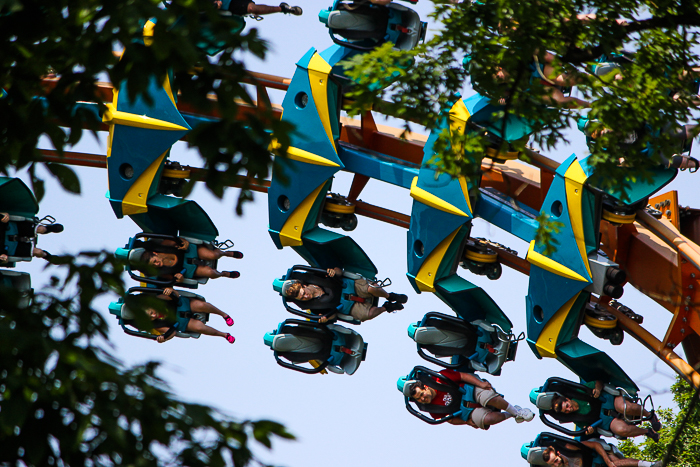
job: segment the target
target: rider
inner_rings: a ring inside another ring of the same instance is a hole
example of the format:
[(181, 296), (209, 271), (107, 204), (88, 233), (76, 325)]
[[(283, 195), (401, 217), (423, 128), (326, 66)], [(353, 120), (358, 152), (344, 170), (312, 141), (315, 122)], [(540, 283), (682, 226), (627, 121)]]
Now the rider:
[[(232, 345), (236, 339), (230, 334), (219, 331), (195, 319), (191, 319), (191, 313), (178, 313), (178, 307), (184, 305), (190, 312), (199, 313), (213, 313), (223, 317), (229, 327), (235, 323), (232, 318), (222, 311), (208, 302), (198, 299), (182, 297), (173, 288), (165, 288), (157, 298), (166, 302), (167, 313), (162, 313), (153, 307), (146, 307), (144, 310), (152, 321), (153, 329), (159, 334), (155, 341), (162, 343), (173, 338), (177, 331), (181, 332), (185, 331), (214, 336), (223, 337)], [(139, 296), (128, 296), (134, 301), (139, 302)]]
[[(529, 409), (511, 405), (501, 395), (497, 393), (489, 382), (473, 374), (448, 369), (440, 371), (440, 375), (454, 382), (458, 383), (460, 387), (473, 394), (473, 399), (477, 403), (471, 403), (463, 417), (451, 419), (447, 422), (456, 425), (467, 425), (477, 428), (488, 430), (491, 425), (497, 424), (509, 418), (515, 418), (516, 422), (531, 421), (534, 417), (534, 413)], [(451, 394), (429, 386), (417, 380), (407, 380), (403, 386), (403, 394), (424, 406), (446, 406), (453, 402)], [(443, 418), (446, 414), (434, 413), (427, 407), (426, 409), (434, 420)]]
[[(623, 143), (631, 144), (638, 140), (644, 134), (653, 134), (663, 133), (681, 144), (685, 141), (691, 141), (696, 135), (696, 129), (697, 125), (691, 124), (688, 124), (675, 127), (668, 125), (659, 132), (655, 132), (649, 125), (645, 125), (641, 128), (627, 135), (626, 139)], [(669, 168), (675, 168), (683, 170), (689, 169), (693, 172), (700, 168), (700, 162), (693, 157), (680, 154), (672, 155), (670, 158), (661, 153), (659, 155), (663, 164)], [(585, 117), (581, 117), (578, 122), (578, 128), (587, 135), (587, 141), (590, 147), (590, 142), (596, 140), (604, 134), (614, 132), (609, 128), (599, 128), (591, 131), (589, 126), (593, 121)], [(625, 163), (624, 159), (620, 159), (620, 165)]]
[[(37, 225), (35, 230), (36, 234), (61, 233), (64, 229), (64, 225), (55, 223), (46, 225), (42, 224)], [(7, 229), (7, 225), (10, 220), (10, 215), (5, 212), (0, 212), (0, 232), (2, 232), (2, 236)], [(33, 246), (31, 254), (32, 256), (48, 260), (51, 255), (49, 252)], [(17, 239), (18, 242), (31, 244), (35, 236), (32, 232)], [(8, 261), (8, 255), (4, 252), (0, 250), (0, 264)], [(33, 229), (33, 225), (30, 221), (26, 221), (27, 228)]]
[[(173, 278), (180, 283), (184, 277), (182, 271), (185, 251), (189, 249), (190, 243), (185, 239), (178, 237), (176, 241), (167, 239), (156, 242), (151, 240), (143, 243), (144, 250), (139, 259), (140, 263), (145, 263), (157, 269), (159, 277)], [(197, 250), (197, 257), (202, 260), (216, 260), (222, 257), (243, 258), (243, 254), (239, 251), (224, 251), (217, 248), (211, 249), (204, 245), (198, 245)], [(241, 274), (236, 271), (226, 271), (220, 272), (207, 265), (198, 265), (194, 272), (194, 277), (201, 277), (215, 279), (220, 277), (237, 278)]]
[[(383, 288), (370, 285), (366, 279), (356, 279), (355, 284), (355, 294), (362, 299), (368, 300), (354, 302), (350, 313), (354, 318), (360, 321), (370, 320), (378, 316), (385, 311), (391, 312), (403, 309), (403, 305), (409, 298), (403, 294), (387, 293)], [(297, 280), (286, 280), (282, 286), (282, 295), (296, 302), (306, 302), (313, 300), (322, 300), (324, 296), (328, 297), (332, 292), (319, 285), (305, 284)], [(327, 277), (332, 277), (343, 275), (343, 270), (338, 267), (327, 269)], [(386, 302), (380, 307), (373, 306), (372, 301), (374, 297), (387, 298)], [(336, 313), (329, 317), (323, 317), (318, 321), (324, 323), (335, 318)], [(303, 307), (303, 303), (298, 304)]]
[[(614, 410), (619, 414), (635, 416), (650, 417), (651, 428), (645, 429), (629, 423), (625, 420), (621, 418), (614, 418), (610, 423), (610, 431), (619, 436), (626, 437), (632, 437), (644, 435), (656, 441), (660, 440), (657, 432), (662, 426), (655, 413), (646, 410), (638, 404), (631, 401), (620, 395), (614, 397), (602, 391), (604, 385), (602, 381), (593, 381), (583, 385), (591, 389), (591, 393), (594, 398), (599, 398), (604, 402), (612, 400), (614, 406)], [(565, 397), (557, 394), (552, 401), (552, 407), (554, 412), (567, 414), (576, 413), (583, 415), (587, 415), (591, 409), (590, 403), (580, 399)], [(595, 430), (590, 426), (586, 428), (587, 434), (593, 434)]]

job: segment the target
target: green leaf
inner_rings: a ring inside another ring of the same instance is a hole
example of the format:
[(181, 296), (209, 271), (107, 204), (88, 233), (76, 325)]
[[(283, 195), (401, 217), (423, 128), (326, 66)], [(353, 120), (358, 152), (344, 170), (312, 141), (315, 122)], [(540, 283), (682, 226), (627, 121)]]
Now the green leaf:
[(53, 163), (46, 163), (46, 167), (59, 182), (65, 190), (79, 195), (81, 191), (80, 182), (75, 172), (69, 167), (65, 165)]

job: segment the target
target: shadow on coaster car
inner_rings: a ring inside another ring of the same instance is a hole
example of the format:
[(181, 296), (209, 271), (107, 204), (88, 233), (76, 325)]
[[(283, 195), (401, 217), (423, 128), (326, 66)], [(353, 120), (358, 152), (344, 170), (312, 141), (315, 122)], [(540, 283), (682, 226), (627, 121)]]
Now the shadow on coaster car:
[(281, 294), (284, 281), (289, 280), (298, 280), (304, 283), (319, 286), (325, 291), (324, 295), (316, 299), (305, 301), (301, 301), (288, 297), (281, 296), (285, 308), (291, 313), (312, 320), (318, 320), (323, 317), (330, 318), (333, 314), (337, 314), (337, 319), (353, 324), (360, 324), (360, 321), (352, 317), (350, 313), (352, 306), (356, 303), (371, 300), (373, 306), (378, 306), (379, 297), (365, 298), (355, 296), (355, 280), (363, 279), (362, 275), (344, 270), (342, 277), (327, 277), (327, 270), (301, 265), (295, 265), (281, 278), (273, 280), (273, 289)]
[[(334, 373), (352, 375), (366, 358), (367, 344), (357, 332), (338, 325), (331, 324), (327, 325), (292, 319), (288, 319), (278, 325), (277, 330), (265, 334), (264, 339), (265, 344), (273, 350), (277, 363), (283, 367), (309, 374), (319, 373), (326, 369)], [(301, 366), (305, 363), (309, 363), (311, 367)]]
[(410, 8), (394, 3), (386, 5), (379, 5), (335, 0), (332, 7), (319, 13), (319, 20), (327, 26), (333, 42), (339, 46), (362, 51), (369, 51), (386, 42), (392, 42), (397, 50), (411, 50), (421, 41), (425, 39), (427, 28), (427, 22), (421, 22), (418, 14)]
[[(141, 323), (143, 327), (150, 322), (144, 311), (139, 311), (130, 307), (125, 302), (127, 296), (135, 296), (144, 295), (155, 297), (163, 293), (163, 289), (150, 287), (131, 287), (124, 296), (116, 302), (109, 303), (109, 312), (117, 317), (119, 324), (126, 334), (138, 337), (155, 340), (159, 334), (155, 334), (152, 330), (143, 330), (136, 325)], [(179, 300), (176, 312), (179, 317), (189, 317), (192, 319), (196, 319), (206, 324), (208, 320), (208, 315), (200, 313), (192, 313), (189, 304), (191, 299), (196, 299), (205, 301), (204, 297), (187, 291), (178, 290), (179, 297), (187, 300)], [(175, 331), (176, 337), (187, 338), (199, 338), (201, 334), (193, 332), (185, 332)]]
[[(480, 371), (499, 376), (503, 364), (508, 361), (514, 361), (516, 353), (518, 342), (525, 337), (523, 332), (517, 339), (512, 333), (507, 333), (496, 324), (490, 325), (482, 320), (476, 320), (470, 323), (462, 319), (435, 312), (431, 312), (426, 314), (420, 322), (409, 325), (407, 334), (417, 343), (418, 353), (423, 359), (444, 367), (464, 371)], [(450, 361), (443, 360), (450, 356)], [(428, 355), (426, 351), (433, 355)]]
[[(633, 392), (625, 388), (617, 388), (605, 384), (598, 399), (592, 396), (592, 389), (582, 384), (551, 376), (542, 387), (532, 390), (530, 394), (530, 400), (540, 411), (540, 418), (545, 425), (553, 429), (574, 437), (586, 435), (586, 427), (592, 426), (598, 435), (611, 437), (615, 436), (610, 429), (610, 423), (616, 418), (621, 418), (629, 423), (637, 424), (651, 419), (649, 418), (639, 417), (631, 419), (615, 410), (614, 402), (616, 397), (621, 396), (630, 401), (637, 403), (640, 399), (637, 395), (636, 387)], [(586, 402), (590, 404), (590, 410), (587, 414), (554, 412), (553, 401), (556, 396), (561, 396)], [(549, 419), (547, 415), (560, 423), (572, 422), (583, 429), (575, 430), (569, 430)], [(640, 405), (644, 406), (647, 400), (652, 401), (648, 395)]]
[[(205, 241), (197, 238), (149, 233), (142, 232), (131, 238), (125, 247), (117, 249), (115, 253), (116, 256), (127, 260), (126, 269), (132, 279), (159, 287), (167, 287), (176, 284), (175, 279), (164, 279), (159, 276), (147, 276), (137, 275), (134, 271), (142, 261), (142, 255), (147, 251), (158, 251), (176, 254), (179, 258), (176, 266), (179, 270), (163, 274), (172, 275), (180, 272), (184, 277), (177, 285), (189, 288), (197, 288), (199, 284), (206, 284), (209, 279), (204, 277), (193, 277), (198, 266), (208, 266), (216, 270), (218, 260), (205, 260), (199, 258), (197, 250), (200, 245), (204, 245), (210, 249), (218, 248), (225, 249), (233, 245), (229, 239), (220, 244), (215, 241)], [(159, 244), (164, 240), (171, 240), (177, 242), (179, 238), (189, 241), (189, 246), (187, 250), (179, 250), (175, 247), (163, 246), (159, 248)]]
[[(403, 393), (404, 386), (407, 381), (416, 380), (429, 387), (447, 393), (450, 397), (451, 402), (446, 406), (420, 403), (404, 395), (404, 399), (407, 410), (413, 415), (425, 422), (431, 424), (440, 424), (456, 418), (467, 421), (475, 407), (479, 407), (473, 396), (473, 386), (471, 392), (464, 388), (457, 383), (439, 373), (422, 366), (417, 366), (405, 377), (401, 377), (397, 382), (397, 389)], [(422, 412), (434, 414), (445, 414), (442, 418), (434, 419)]]
[(52, 224), (56, 221), (52, 216), (47, 216), (42, 219), (35, 217), (39, 210), (38, 204), (33, 194), (23, 181), (17, 178), (0, 177), (0, 213), (7, 213), (10, 220), (6, 223), (0, 222), (0, 255), (5, 254), (9, 257), (6, 262), (0, 263), (1, 267), (14, 267), (16, 262), (21, 261), (27, 262), (32, 260), (32, 254), (36, 241), (37, 234), (36, 229), (41, 224)]
[(7, 270), (0, 270), (0, 295), (2, 298), (0, 305), (0, 310), (4, 309), (4, 305), (11, 305), (19, 309), (24, 309), (29, 307), (32, 301), (33, 291), (31, 284), (31, 278), (29, 273)]

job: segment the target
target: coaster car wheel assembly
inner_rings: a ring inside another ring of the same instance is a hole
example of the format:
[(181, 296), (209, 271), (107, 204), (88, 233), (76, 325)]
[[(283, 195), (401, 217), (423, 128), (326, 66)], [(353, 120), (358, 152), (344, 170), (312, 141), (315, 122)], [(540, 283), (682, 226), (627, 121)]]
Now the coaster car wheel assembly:
[(624, 337), (624, 333), (618, 325), (618, 321), (616, 317), (596, 305), (589, 303), (585, 310), (584, 323), (591, 331), (596, 336), (603, 339), (609, 340), (612, 345), (620, 345), (623, 341)]
[(333, 193), (329, 193), (326, 197), (324, 207), (321, 214), (321, 223), (331, 228), (341, 228), (346, 231), (352, 231), (358, 226), (358, 220), (355, 211), (355, 203), (340, 195)]
[(501, 277), (502, 269), (501, 265), (498, 261), (498, 256), (497, 251), (488, 246), (488, 241), (470, 238), (466, 242), (462, 260), (460, 264), (463, 268), (467, 269), (473, 273), (479, 275), (485, 275), (491, 280), (495, 280)]
[(183, 188), (187, 180), (192, 175), (188, 167), (182, 167), (177, 161), (166, 161), (162, 173), (158, 188), (158, 192), (165, 195), (173, 195), (181, 198), (183, 192)]

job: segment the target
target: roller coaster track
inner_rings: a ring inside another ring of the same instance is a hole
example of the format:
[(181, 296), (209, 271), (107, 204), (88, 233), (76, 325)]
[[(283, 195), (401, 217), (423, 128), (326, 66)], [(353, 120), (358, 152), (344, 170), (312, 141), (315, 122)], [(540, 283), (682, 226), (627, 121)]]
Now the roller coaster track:
[[(700, 374), (695, 370), (700, 363), (700, 315), (697, 305), (700, 299), (700, 210), (680, 207), (675, 191), (650, 199), (651, 205), (663, 208), (654, 217), (645, 210), (637, 211), (635, 223), (617, 224), (603, 220), (601, 226), (602, 250), (627, 272), (629, 283), (674, 315), (662, 339), (657, 338), (626, 315), (601, 300), (600, 306), (616, 317), (623, 330), (640, 342), (692, 385), (700, 388)], [(524, 157), (530, 165), (515, 160), (502, 164), (484, 160), (481, 189), (493, 188), (513, 199), (539, 211), (559, 164), (533, 150), (527, 150)], [(421, 162), (426, 136), (411, 134), (402, 135), (402, 130), (376, 124), (370, 111), (358, 120), (341, 119), (340, 143), (357, 146), (383, 154), (401, 163), (418, 167)], [(347, 198), (355, 203), (356, 214), (408, 229), (410, 216), (361, 201), (358, 197), (369, 178), (355, 173)], [(241, 103), (240, 117), (269, 107), (278, 119), (281, 115), (281, 107), (270, 104), (267, 88), (286, 91), (290, 82), (287, 78), (251, 72), (244, 83), (254, 86), (257, 94), (256, 105)], [(88, 167), (106, 168), (106, 156), (66, 151), (61, 155), (51, 150), (42, 150), (45, 161)], [(501, 263), (523, 274), (529, 274), (530, 263), (505, 248), (494, 247)], [(241, 177), (241, 182), (231, 186), (245, 186), (252, 191), (267, 192), (271, 181)], [(218, 118), (216, 108), (207, 112), (198, 111), (186, 102), (178, 102), (178, 109), (184, 114), (189, 113)], [(112, 101), (112, 86), (108, 83), (99, 83), (97, 98)], [(205, 169), (185, 166), (194, 180), (203, 180)], [(678, 344), (682, 344), (687, 357), (687, 363), (673, 351)], [(47, 92), (55, 86), (56, 80), (46, 79), (44, 85)], [(381, 112), (385, 106), (380, 106), (373, 110)], [(102, 130), (108, 130), (104, 123)]]

